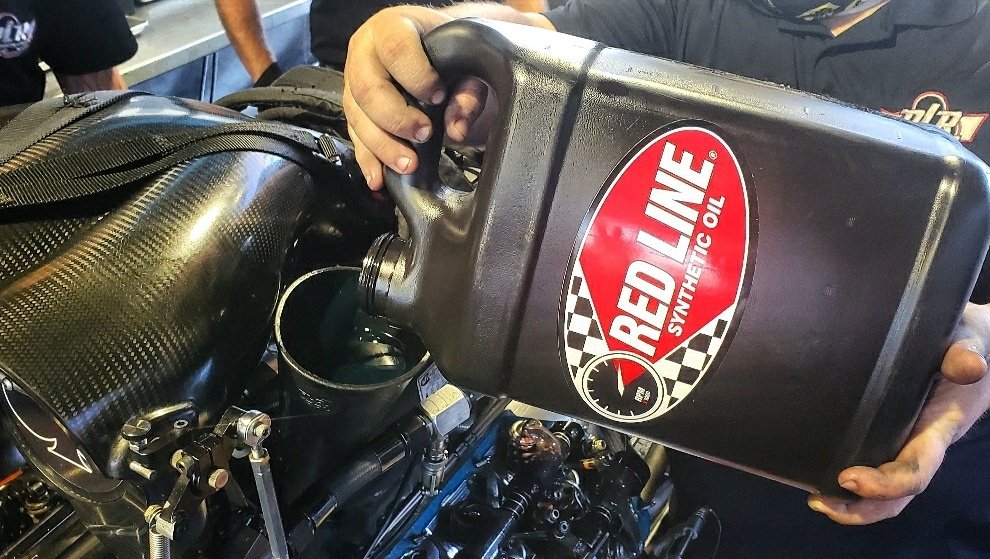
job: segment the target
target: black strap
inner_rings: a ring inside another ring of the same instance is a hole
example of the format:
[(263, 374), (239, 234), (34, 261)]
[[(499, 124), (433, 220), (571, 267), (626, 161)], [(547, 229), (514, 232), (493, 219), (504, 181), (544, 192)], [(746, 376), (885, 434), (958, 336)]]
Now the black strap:
[(111, 91), (104, 92), (76, 94), (50, 99), (33, 104), (24, 110), (4, 126), (0, 141), (0, 167), (18, 154), (79, 119), (104, 109), (122, 100), (148, 94), (136, 91)]
[[(337, 155), (332, 143), (323, 141), (308, 132), (277, 123), (257, 121), (249, 121), (192, 129), (163, 125), (152, 125), (141, 129), (141, 137), (134, 137), (133, 131), (102, 133), (91, 148), (67, 154), (56, 155), (0, 173), (0, 207), (7, 209), (69, 200), (110, 190), (150, 176), (182, 162), (206, 155), (227, 151), (256, 151), (280, 156), (313, 171), (331, 163)], [(51, 126), (45, 126), (46, 133), (33, 136), (46, 137), (58, 129)], [(36, 127), (38, 116), (30, 118)], [(64, 117), (59, 122), (68, 122)]]
[[(30, 201), (18, 200), (0, 205), (3, 208), (17, 207), (59, 201), (108, 191), (149, 177), (157, 173), (170, 169), (181, 163), (206, 155), (234, 151), (244, 151), (269, 153), (311, 168), (313, 163), (299, 150), (282, 142), (261, 136), (247, 135), (228, 135), (208, 139), (187, 146), (164, 157), (156, 159), (138, 167), (109, 169), (106, 173), (86, 176), (67, 177), (59, 180), (59, 188), (53, 192), (50, 188)], [(65, 192), (76, 192), (74, 196), (64, 197)]]
[(342, 115), (342, 93), (312, 88), (289, 86), (270, 86), (239, 91), (218, 99), (214, 103), (220, 106), (236, 110), (241, 110), (249, 106), (254, 106), (259, 108), (276, 107), (285, 107), (304, 108), (327, 114)]

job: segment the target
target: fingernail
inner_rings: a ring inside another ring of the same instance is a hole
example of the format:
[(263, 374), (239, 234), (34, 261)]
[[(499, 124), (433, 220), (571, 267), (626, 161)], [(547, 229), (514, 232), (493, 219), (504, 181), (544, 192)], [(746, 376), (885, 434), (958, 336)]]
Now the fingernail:
[(414, 136), (417, 140), (421, 142), (425, 142), (430, 137), (431, 131), (430, 126), (423, 126), (415, 132)]
[(826, 509), (823, 504), (819, 500), (815, 499), (809, 499), (808, 506), (813, 510), (820, 513), (824, 513)]
[(859, 488), (858, 483), (854, 480), (850, 479), (840, 483), (841, 487), (849, 491), (856, 492)]
[(411, 161), (410, 158), (404, 156), (397, 159), (396, 165), (399, 171), (405, 171), (408, 167)]
[(453, 130), (457, 133), (458, 137), (458, 141), (464, 141), (467, 137), (469, 125), (467, 119), (462, 118), (455, 121), (453, 125)]
[(445, 96), (445, 92), (442, 90), (436, 90), (431, 97), (431, 103), (435, 105), (440, 104), (444, 100)]

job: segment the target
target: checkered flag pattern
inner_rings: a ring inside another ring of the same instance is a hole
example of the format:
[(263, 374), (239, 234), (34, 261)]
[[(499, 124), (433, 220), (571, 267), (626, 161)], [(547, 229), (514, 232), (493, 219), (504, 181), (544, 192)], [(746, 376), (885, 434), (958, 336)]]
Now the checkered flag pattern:
[(669, 410), (687, 395), (700, 380), (718, 353), (727, 333), (729, 324), (735, 309), (733, 305), (704, 327), (685, 344), (683, 344), (655, 364), (656, 369), (664, 381), (668, 401), (664, 404), (664, 411)]
[(609, 351), (603, 335), (599, 320), (595, 311), (587, 284), (580, 264), (575, 263), (572, 279), (565, 301), (565, 315), (564, 319), (565, 337), (565, 357), (572, 376), (576, 376), (579, 370), (592, 359)]
[[(732, 305), (703, 328), (688, 341), (654, 364), (664, 383), (666, 395), (662, 410), (666, 412), (684, 398), (702, 378), (721, 348), (736, 307)], [(603, 334), (582, 269), (576, 263), (565, 303), (565, 357), (573, 378), (591, 360), (610, 351)]]

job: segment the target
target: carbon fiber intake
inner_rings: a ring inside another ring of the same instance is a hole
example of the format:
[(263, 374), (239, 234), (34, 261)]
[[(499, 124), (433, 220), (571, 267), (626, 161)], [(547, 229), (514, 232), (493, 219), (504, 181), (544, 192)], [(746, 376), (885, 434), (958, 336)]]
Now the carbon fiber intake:
[[(120, 483), (104, 477), (112, 441), (128, 418), (140, 411), (174, 402), (191, 401), (204, 411), (203, 422), (224, 405), (226, 394), (238, 389), (240, 373), (257, 362), (267, 340), (286, 256), (313, 195), (313, 180), (302, 167), (274, 154), (247, 151), (229, 151), (192, 159), (137, 183), (121, 186), (103, 195), (0, 212), (0, 374), (4, 379), (0, 407), (23, 452), (67, 492), (105, 500)], [(41, 159), (61, 157), (103, 143), (111, 150), (115, 141), (143, 136), (158, 142), (157, 132), (177, 128), (191, 130), (244, 120), (240, 114), (197, 103), (146, 96), (130, 98), (62, 129), (0, 167), (5, 172)]]

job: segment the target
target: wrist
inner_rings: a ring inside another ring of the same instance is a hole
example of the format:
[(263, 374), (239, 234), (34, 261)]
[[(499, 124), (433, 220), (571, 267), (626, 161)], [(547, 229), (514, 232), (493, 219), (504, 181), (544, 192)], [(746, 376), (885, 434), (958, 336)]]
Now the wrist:
[(283, 70), (276, 61), (273, 61), (260, 75), (254, 82), (254, 87), (265, 87), (270, 85), (285, 72)]

